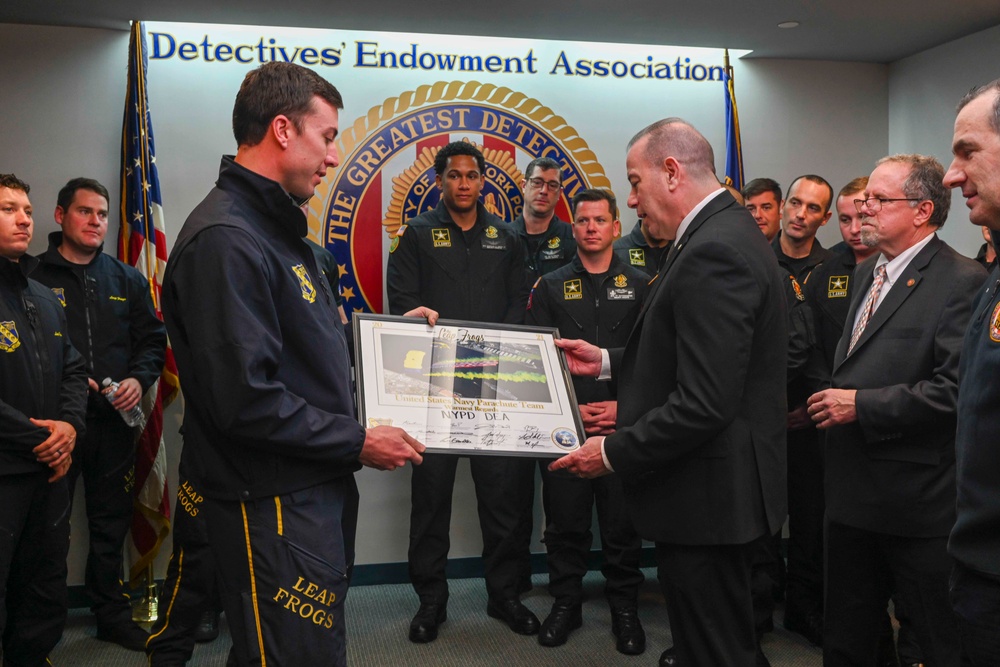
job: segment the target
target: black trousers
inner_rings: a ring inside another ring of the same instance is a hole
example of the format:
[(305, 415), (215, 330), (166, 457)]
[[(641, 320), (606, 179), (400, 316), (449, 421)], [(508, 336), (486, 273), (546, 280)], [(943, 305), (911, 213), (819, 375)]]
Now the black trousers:
[(612, 609), (637, 607), (638, 590), (645, 578), (639, 567), (641, 543), (627, 512), (620, 478), (614, 474), (590, 480), (581, 479), (563, 472), (550, 472), (544, 469), (543, 474), (543, 503), (546, 519), (544, 536), (549, 574), (549, 591), (557, 604), (580, 605), (583, 600), (582, 580), (587, 571), (587, 562), (593, 539), (591, 528), (593, 508), (596, 504), (603, 558), (602, 571), (606, 581), (605, 595)]
[(206, 520), (202, 512), (204, 498), (189, 479), (180, 481), (173, 515), (173, 548), (161, 594), (158, 619), (153, 626), (146, 648), (150, 666), (182, 664), (190, 660), (194, 646), (194, 632), (204, 612), (219, 609), (216, 564), (211, 552)]
[(666, 602), (673, 640), (679, 664), (691, 667), (754, 667), (756, 663), (757, 643), (754, 628), (750, 578), (753, 543), (741, 545), (695, 546), (655, 543), (659, 580)]
[(751, 586), (755, 626), (758, 637), (773, 629), (773, 613), (775, 606), (775, 592), (781, 590), (784, 577), (784, 559), (781, 553), (782, 534), (780, 530), (775, 535), (764, 535), (753, 542), (751, 548)]
[(89, 533), (89, 543), (85, 574), (85, 587), (91, 602), (91, 609), (100, 625), (110, 626), (131, 621), (132, 612), (122, 579), (123, 573), (123, 544), (130, 528), (133, 512), (133, 497), (135, 453), (136, 446), (133, 430), (116, 414), (99, 417), (88, 417), (85, 438), (77, 446), (73, 455), (74, 461), (67, 476), (71, 499), (77, 481), (82, 475), (84, 483), (84, 497)]
[(952, 563), (946, 553), (946, 537), (918, 538), (887, 535), (829, 522), (827, 526), (827, 551), (826, 610), (824, 618), (824, 667), (840, 667), (874, 664), (877, 652), (880, 626), (891, 594), (901, 603), (926, 663), (934, 667), (957, 667), (960, 663), (957, 625), (948, 600), (948, 579)]
[(1000, 664), (1000, 579), (988, 577), (966, 567), (956, 561), (950, 579), (950, 597), (957, 620), (961, 649), (961, 667), (986, 667)]
[(529, 580), (532, 574), (531, 555), (531, 542), (534, 526), (534, 503), (536, 484), (534, 469), (536, 464), (541, 474), (545, 474), (547, 466), (553, 461), (550, 457), (543, 459), (526, 459), (523, 464), (527, 469), (523, 474), (531, 480), (522, 500), (522, 514), (517, 531), (517, 541), (515, 549), (519, 565), (519, 582)]
[(787, 431), (787, 473), (789, 532), (786, 585), (786, 610), (803, 614), (823, 612), (823, 542), (825, 506), (824, 488), (823, 452), (816, 428), (807, 428)]
[(67, 616), (67, 559), (69, 547), (69, 525), (70, 503), (66, 479), (51, 484), (47, 480), (51, 473), (47, 469), (43, 472), (0, 476), (0, 633), (3, 645), (3, 664), (7, 667), (36, 667), (47, 664), (47, 656), (60, 640)]
[(352, 475), (284, 495), (239, 502), (206, 498), (203, 503), (212, 554), (217, 563), (220, 592), (233, 641), (232, 656), (240, 667), (272, 665), (320, 665), (338, 667), (346, 666), (346, 648), (344, 606), (354, 554), (359, 494)]
[[(524, 563), (518, 556), (521, 542), (517, 528), (523, 517), (524, 498), (533, 484), (533, 461), (514, 457), (472, 456), (469, 461), (477, 498), (477, 505), (483, 542), (484, 575), (488, 594), (492, 600), (517, 598), (517, 581)], [(422, 465), (413, 467), (411, 482), (411, 514), (408, 555), (410, 580), (422, 603), (446, 604), (448, 597), (446, 566), (450, 543), (449, 533), (454, 482), (459, 456), (447, 454), (425, 453)]]

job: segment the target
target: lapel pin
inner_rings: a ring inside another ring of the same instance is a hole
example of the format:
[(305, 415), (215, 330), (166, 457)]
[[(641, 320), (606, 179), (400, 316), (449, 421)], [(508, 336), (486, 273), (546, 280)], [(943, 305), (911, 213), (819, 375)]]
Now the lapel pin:
[(906, 283), (907, 287), (912, 287), (915, 283), (916, 282), (915, 279), (910, 278)]

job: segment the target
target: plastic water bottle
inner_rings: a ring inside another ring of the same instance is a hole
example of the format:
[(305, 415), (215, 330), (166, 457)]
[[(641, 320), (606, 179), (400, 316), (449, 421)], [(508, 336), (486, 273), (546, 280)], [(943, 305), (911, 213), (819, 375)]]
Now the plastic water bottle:
[[(119, 409), (118, 412), (126, 423), (131, 427), (139, 426), (143, 420), (143, 414), (140, 404), (137, 404), (129, 410), (125, 410)], [(111, 381), (111, 378), (105, 378), (102, 382), (102, 386), (105, 388), (111, 387), (111, 391), (105, 394), (108, 401), (113, 402), (116, 394), (120, 386), (118, 382)]]

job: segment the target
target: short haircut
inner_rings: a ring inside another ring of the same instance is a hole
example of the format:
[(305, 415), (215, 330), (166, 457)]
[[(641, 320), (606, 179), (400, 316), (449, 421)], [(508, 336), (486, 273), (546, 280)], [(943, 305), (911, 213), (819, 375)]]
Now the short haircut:
[(531, 178), (535, 169), (542, 171), (549, 170), (556, 170), (561, 183), (561, 166), (555, 159), (548, 157), (538, 157), (529, 162), (525, 171), (525, 179)]
[(781, 187), (778, 182), (770, 178), (755, 178), (745, 184), (741, 191), (742, 196), (747, 199), (769, 192), (773, 193), (776, 202), (781, 202), (783, 198)]
[(26, 195), (30, 193), (30, 186), (15, 175), (11, 173), (7, 174), (0, 173), (0, 187), (23, 191)]
[(435, 157), (434, 167), (436, 175), (440, 176), (444, 173), (447, 167), (447, 162), (450, 157), (459, 156), (470, 156), (475, 158), (481, 175), (485, 172), (485, 159), (481, 151), (472, 144), (464, 141), (456, 141), (448, 144), (441, 148)]
[(89, 178), (79, 177), (71, 180), (60, 190), (57, 196), (57, 206), (61, 208), (65, 211), (70, 207), (77, 191), (81, 189), (91, 191), (103, 197), (110, 204), (110, 196), (108, 190), (100, 182)]
[(577, 192), (573, 197), (571, 204), (574, 217), (578, 206), (582, 202), (588, 202), (607, 201), (609, 210), (614, 219), (618, 219), (619, 214), (616, 197), (610, 190), (600, 188), (594, 189), (583, 189)]
[(972, 88), (962, 99), (957, 107), (957, 111), (961, 111), (965, 106), (975, 99), (992, 91), (995, 94), (990, 123), (995, 132), (1000, 136), (1000, 77), (988, 83)]
[(644, 152), (644, 159), (651, 164), (657, 164), (666, 158), (672, 156), (695, 175), (703, 178), (710, 177), (714, 180), (718, 180), (715, 175), (714, 153), (711, 145), (700, 132), (681, 118), (671, 117), (656, 122), (648, 126), (635, 135), (628, 144), (628, 150), (648, 135), (649, 139)]
[[(902, 185), (902, 190), (906, 198), (932, 201), (933, 211), (928, 221), (930, 225), (939, 228), (943, 226), (949, 213), (951, 201), (951, 189), (943, 184), (945, 171), (941, 163), (934, 157), (917, 154), (898, 154), (879, 159), (877, 166), (888, 163), (904, 164), (910, 166), (910, 173)], [(913, 207), (920, 202), (910, 202), (910, 206)]]
[(829, 211), (833, 203), (833, 189), (829, 182), (820, 176), (813, 174), (805, 174), (794, 179), (788, 189), (788, 197), (799, 180), (805, 180), (820, 185), (825, 186), (829, 193), (827, 204), (823, 212), (824, 214)]
[(868, 181), (868, 176), (862, 176), (853, 179), (844, 186), (838, 193), (838, 198), (864, 191), (866, 189)]
[(297, 130), (301, 131), (303, 118), (311, 111), (314, 97), (318, 96), (336, 109), (343, 109), (342, 97), (335, 87), (312, 70), (292, 63), (280, 62), (269, 62), (253, 70), (246, 75), (237, 94), (233, 110), (233, 132), (238, 146), (254, 146), (262, 142), (272, 120), (281, 114), (290, 119)]

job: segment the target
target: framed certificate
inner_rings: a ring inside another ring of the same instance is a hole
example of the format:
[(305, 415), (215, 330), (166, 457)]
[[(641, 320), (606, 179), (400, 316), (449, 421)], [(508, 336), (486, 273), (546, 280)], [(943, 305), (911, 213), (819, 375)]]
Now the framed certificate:
[(430, 328), (424, 319), (356, 313), (353, 317), (359, 414), (362, 424), (370, 428), (381, 424), (401, 427), (431, 450), (451, 453), (514, 456), (557, 457), (580, 447), (584, 431), (571, 381), (562, 352), (552, 343), (558, 332), (553, 328), (490, 324), (443, 320)]

